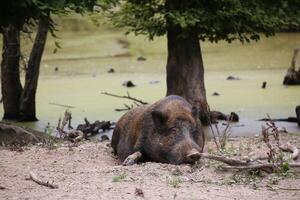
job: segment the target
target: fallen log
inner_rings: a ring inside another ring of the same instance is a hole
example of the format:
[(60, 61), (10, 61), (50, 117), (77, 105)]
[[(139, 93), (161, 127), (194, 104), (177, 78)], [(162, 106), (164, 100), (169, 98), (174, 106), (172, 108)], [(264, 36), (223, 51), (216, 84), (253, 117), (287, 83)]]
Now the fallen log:
[(37, 175), (32, 172), (30, 172), (30, 179), (37, 183), (37, 184), (48, 187), (52, 189), (57, 189), (58, 187), (58, 185), (57, 185), (52, 182), (42, 180), (36, 176)]

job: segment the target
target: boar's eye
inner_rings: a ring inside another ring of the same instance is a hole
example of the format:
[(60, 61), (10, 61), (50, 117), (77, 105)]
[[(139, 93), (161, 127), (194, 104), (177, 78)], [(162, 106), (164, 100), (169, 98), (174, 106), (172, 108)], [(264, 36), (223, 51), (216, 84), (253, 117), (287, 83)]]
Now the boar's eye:
[(171, 129), (170, 127), (170, 133), (172, 134), (176, 134), (177, 132), (177, 131), (176, 127), (172, 127)]

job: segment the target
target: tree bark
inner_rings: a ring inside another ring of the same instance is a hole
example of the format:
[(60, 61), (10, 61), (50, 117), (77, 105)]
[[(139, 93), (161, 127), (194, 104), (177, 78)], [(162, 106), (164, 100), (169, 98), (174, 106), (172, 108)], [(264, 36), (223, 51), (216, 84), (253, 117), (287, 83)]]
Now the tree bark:
[(19, 110), (20, 98), (22, 91), (22, 87), (20, 79), (19, 69), (20, 51), (20, 33), (14, 26), (10, 25), (2, 28), (3, 38), (3, 48), (1, 68), (1, 80), (2, 94), (4, 110), (4, 114), (3, 119), (10, 120), (17, 120), (19, 117)]
[(185, 36), (179, 28), (169, 28), (167, 35), (168, 43), (168, 49), (167, 72), (167, 95), (175, 94), (183, 97), (194, 106), (198, 107), (200, 113), (201, 121), (207, 122), (209, 114), (208, 110), (208, 106), (206, 96), (204, 77), (204, 69), (199, 40), (198, 37), (197, 32), (195, 31), (184, 32)]
[(36, 105), (35, 100), (38, 83), (40, 65), (46, 42), (49, 26), (49, 17), (42, 17), (39, 21), (38, 29), (37, 33), (27, 66), (26, 72), (24, 89), (22, 93), (20, 107), (20, 116), (19, 121), (37, 121), (36, 114)]
[(289, 68), (288, 69), (287, 73), (284, 78), (283, 83), (285, 85), (300, 85), (300, 67), (297, 71), (296, 68), (296, 63), (297, 57), (299, 53), (300, 49), (298, 48), (293, 50), (295, 51), (294, 52), (293, 57), (291, 63), (291, 67)]

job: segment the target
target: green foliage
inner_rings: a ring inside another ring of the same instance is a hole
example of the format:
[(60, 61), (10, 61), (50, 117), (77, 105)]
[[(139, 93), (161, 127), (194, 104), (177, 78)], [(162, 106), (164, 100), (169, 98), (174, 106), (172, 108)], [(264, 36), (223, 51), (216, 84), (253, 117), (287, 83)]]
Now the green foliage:
[(0, 28), (5, 27), (11, 25), (15, 27), (20, 30), (26, 31), (30, 31), (33, 26), (36, 25), (37, 21), (42, 17), (49, 17), (50, 23), (50, 31), (53, 36), (55, 36), (54, 32), (55, 30), (55, 23), (51, 20), (51, 15), (58, 15), (67, 14), (71, 12), (74, 12), (82, 14), (86, 12), (92, 11), (96, 10), (97, 11), (105, 10), (110, 8), (116, 4), (117, 0), (2, 0), (0, 4)]
[(0, 4), (0, 27), (9, 26), (7, 25), (12, 25), (19, 29), (21, 29), (25, 23), (32, 23), (31, 19), (38, 17), (36, 16), (37, 12), (37, 8), (31, 0), (2, 0)]
[(239, 40), (242, 42), (249, 42), (251, 39), (256, 41), (260, 39), (259, 33), (269, 36), (274, 35), (276, 31), (285, 28), (290, 28), (299, 29), (300, 23), (300, 1), (296, 0), (277, 0), (273, 1), (269, 0), (191, 0), (187, 1), (183, 0), (125, 0), (121, 2), (120, 7), (116, 12), (112, 13), (112, 17), (115, 25), (119, 27), (126, 27), (128, 31), (137, 34), (146, 34), (151, 40), (155, 36), (161, 36), (165, 34), (170, 30), (174, 29), (178, 29), (186, 36), (191, 32), (198, 34), (200, 40), (208, 40), (212, 42), (216, 42), (220, 40), (224, 40), (228, 42), (235, 40)]
[(115, 182), (120, 182), (124, 180), (127, 176), (127, 175), (125, 172), (117, 176), (114, 176), (112, 181)]
[(172, 178), (168, 178), (167, 180), (167, 184), (174, 188), (179, 188), (181, 183), (182, 183), (182, 181), (180, 177), (176, 176)]

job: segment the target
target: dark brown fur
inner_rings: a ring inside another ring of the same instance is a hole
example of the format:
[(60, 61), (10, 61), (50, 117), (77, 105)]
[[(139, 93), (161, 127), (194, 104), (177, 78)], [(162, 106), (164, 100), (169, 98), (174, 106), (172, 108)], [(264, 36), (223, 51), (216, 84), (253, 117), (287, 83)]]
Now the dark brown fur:
[(117, 124), (113, 134), (111, 143), (115, 153), (116, 153), (121, 161), (123, 161), (129, 156), (136, 152), (141, 152), (141, 160), (148, 160), (152, 161), (177, 164), (196, 161), (186, 157), (189, 153), (193, 149), (199, 152), (203, 151), (205, 137), (204, 136), (198, 116), (198, 111), (189, 104), (186, 100), (178, 96), (172, 95), (167, 97), (166, 97), (153, 104), (149, 105), (140, 106), (128, 112), (121, 117)]

